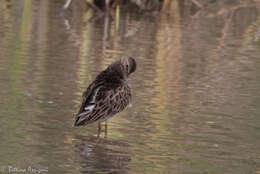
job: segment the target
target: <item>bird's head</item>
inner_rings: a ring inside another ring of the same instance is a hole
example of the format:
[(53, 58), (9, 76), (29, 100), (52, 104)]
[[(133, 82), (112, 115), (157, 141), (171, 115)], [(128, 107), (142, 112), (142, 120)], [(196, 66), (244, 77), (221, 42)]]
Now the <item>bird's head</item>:
[(119, 61), (121, 65), (121, 69), (124, 75), (127, 77), (136, 70), (136, 62), (134, 58), (127, 56), (123, 56), (117, 61)]
[(121, 78), (126, 78), (132, 73), (136, 70), (136, 62), (134, 58), (127, 56), (123, 56), (120, 58), (108, 67), (112, 72), (116, 72), (117, 74), (121, 76)]

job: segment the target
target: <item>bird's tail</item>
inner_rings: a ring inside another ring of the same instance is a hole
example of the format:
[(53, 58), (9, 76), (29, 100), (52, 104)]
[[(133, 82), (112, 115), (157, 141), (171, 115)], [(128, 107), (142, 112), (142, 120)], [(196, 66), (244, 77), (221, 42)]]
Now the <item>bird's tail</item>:
[(84, 112), (83, 112), (77, 115), (75, 119), (74, 126), (77, 126), (75, 127), (80, 126), (86, 125), (85, 124), (88, 120), (88, 119), (90, 112), (88, 111)]
[(75, 119), (74, 126), (82, 126), (86, 124), (89, 120), (90, 117), (89, 117), (95, 106), (95, 104), (93, 103), (87, 104), (89, 105), (84, 105), (84, 103), (83, 103)]

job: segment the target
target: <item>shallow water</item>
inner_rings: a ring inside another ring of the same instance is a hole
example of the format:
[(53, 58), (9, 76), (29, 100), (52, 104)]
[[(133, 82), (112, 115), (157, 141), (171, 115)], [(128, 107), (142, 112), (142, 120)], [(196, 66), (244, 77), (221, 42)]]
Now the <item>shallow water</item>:
[[(93, 173), (166, 174), (170, 173), (179, 174), (195, 173), (200, 174), (208, 173), (213, 174), (234, 173), (239, 174), (260, 173), (260, 59), (260, 4), (249, 3), (239, 4), (227, 2), (211, 4), (204, 9), (200, 10), (173, 0), (168, 13), (143, 12), (121, 8), (111, 14), (110, 18), (94, 15), (92, 10), (80, 8), (78, 3), (73, 3), (71, 9), (61, 14), (62, 1), (46, 0), (37, 1), (29, 0), (1, 1), (0, 12), (0, 131), (0, 172), (7, 173), (12, 168), (25, 169), (30, 173), (29, 168), (49, 170), (41, 173), (59, 174), (64, 173)], [(132, 106), (109, 121), (107, 137), (97, 137), (97, 124), (76, 128), (71, 125), (81, 103), (81, 94), (98, 73), (117, 58), (125, 54), (135, 57), (138, 65), (137, 70), (129, 79), (132, 87), (133, 97)]]

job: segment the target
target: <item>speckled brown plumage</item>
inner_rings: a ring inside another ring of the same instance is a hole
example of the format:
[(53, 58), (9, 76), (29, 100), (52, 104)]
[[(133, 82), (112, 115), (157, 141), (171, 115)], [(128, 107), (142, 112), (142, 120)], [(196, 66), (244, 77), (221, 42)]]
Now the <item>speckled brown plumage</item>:
[(101, 122), (106, 120), (110, 118), (116, 114), (124, 110), (130, 102), (131, 98), (131, 90), (127, 83), (127, 79), (129, 75), (135, 71), (136, 67), (136, 63), (134, 59), (130, 57), (124, 56), (119, 59), (107, 67), (107, 69), (100, 73), (83, 94), (83, 99), (82, 104), (78, 113), (76, 116), (74, 126), (81, 126), (89, 124), (95, 122)]

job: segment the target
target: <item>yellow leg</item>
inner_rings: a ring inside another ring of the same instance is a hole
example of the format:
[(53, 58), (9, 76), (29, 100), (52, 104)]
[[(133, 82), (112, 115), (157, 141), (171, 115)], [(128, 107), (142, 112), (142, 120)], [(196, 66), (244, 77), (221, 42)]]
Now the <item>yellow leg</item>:
[(98, 123), (98, 133), (97, 137), (99, 137), (101, 133), (101, 123)]
[(105, 138), (107, 138), (107, 129), (108, 125), (107, 127), (107, 122), (105, 122)]

